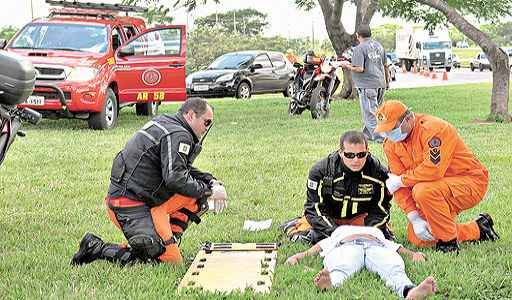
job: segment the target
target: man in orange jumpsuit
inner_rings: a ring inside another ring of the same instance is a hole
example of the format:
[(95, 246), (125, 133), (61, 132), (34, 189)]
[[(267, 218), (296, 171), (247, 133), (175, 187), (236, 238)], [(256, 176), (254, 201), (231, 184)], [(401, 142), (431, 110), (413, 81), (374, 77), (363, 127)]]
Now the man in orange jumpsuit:
[(459, 213), (475, 206), (484, 198), (488, 187), (489, 178), (487, 169), (478, 161), (451, 124), (437, 117), (412, 112), (400, 101), (387, 101), (376, 112), (377, 124), (376, 131), (384, 134), (386, 138), (383, 147), (389, 163), (390, 175), (385, 184), (409, 219), (408, 238), (416, 246), (430, 246), (436, 244), (436, 249), (443, 252), (458, 251), (458, 241), (493, 240), (500, 238), (493, 228), (493, 220), (489, 214), (483, 212), (473, 221), (463, 224), (455, 223)]

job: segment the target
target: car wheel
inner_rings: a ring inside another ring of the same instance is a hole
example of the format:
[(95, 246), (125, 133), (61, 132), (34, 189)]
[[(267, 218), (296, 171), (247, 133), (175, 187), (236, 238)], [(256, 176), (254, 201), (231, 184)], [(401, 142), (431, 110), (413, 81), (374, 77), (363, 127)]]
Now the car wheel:
[(311, 96), (310, 107), (311, 115), (313, 119), (321, 119), (329, 117), (330, 105), (328, 102), (327, 92), (325, 88), (320, 84), (313, 92)]
[(446, 68), (446, 72), (450, 72), (451, 71), (451, 67), (446, 67), (445, 70)]
[(481, 73), (484, 69), (483, 65), (481, 64), (480, 63), (479, 68), (479, 69)]
[(136, 115), (143, 116), (148, 116), (152, 117), (156, 115), (158, 112), (159, 104), (161, 103), (157, 102), (155, 102), (151, 101), (153, 102), (141, 103), (137, 103), (136, 106)]
[(246, 82), (241, 82), (237, 89), (236, 96), (236, 97), (240, 99), (249, 99), (251, 96), (251, 89), (250, 85)]
[(432, 72), (433, 72), (434, 68), (433, 67), (429, 67), (429, 71)]
[(472, 63), (471, 65), (470, 63), (470, 68), (473, 73), (475, 69), (475, 68)]
[(289, 81), (287, 87), (283, 92), (283, 95), (286, 97), (293, 97), (294, 93), (294, 87), (295, 85), (293, 80), (291, 81)]
[(91, 113), (88, 122), (89, 128), (97, 130), (106, 130), (114, 128), (117, 124), (118, 114), (118, 105), (116, 96), (112, 89), (108, 87), (103, 107), (101, 112)]

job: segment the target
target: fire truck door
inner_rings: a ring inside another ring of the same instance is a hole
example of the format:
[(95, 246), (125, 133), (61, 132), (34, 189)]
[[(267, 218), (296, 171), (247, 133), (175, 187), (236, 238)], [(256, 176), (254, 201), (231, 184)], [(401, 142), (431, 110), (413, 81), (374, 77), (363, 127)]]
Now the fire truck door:
[(185, 25), (162, 27), (151, 29), (142, 33), (121, 47), (116, 52), (115, 65), (115, 79), (118, 84), (120, 103), (174, 101), (181, 101), (186, 99), (185, 72), (186, 52), (186, 38)]

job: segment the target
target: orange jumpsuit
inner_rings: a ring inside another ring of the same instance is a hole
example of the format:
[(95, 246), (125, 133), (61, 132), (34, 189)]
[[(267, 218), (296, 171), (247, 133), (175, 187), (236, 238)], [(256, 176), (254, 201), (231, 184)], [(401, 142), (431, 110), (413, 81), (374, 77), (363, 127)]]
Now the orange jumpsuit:
[[(427, 115), (415, 113), (415, 125), (408, 137), (402, 142), (395, 143), (388, 139), (384, 141), (383, 147), (389, 163), (390, 172), (397, 175), (402, 175), (402, 181), (406, 187), (398, 189), (394, 194), (395, 200), (406, 214), (414, 210), (418, 210), (420, 214), (431, 226), (433, 236), (437, 239), (446, 242), (457, 238), (457, 241), (478, 240), (480, 236), (480, 230), (475, 221), (462, 224), (456, 223), (456, 218), (461, 211), (474, 207), (483, 199), (487, 191), (489, 179), (487, 169), (478, 161), (451, 124), (439, 118)], [(417, 246), (429, 246), (435, 243), (421, 240), (415, 235), (411, 224), (408, 223), (408, 239)]]

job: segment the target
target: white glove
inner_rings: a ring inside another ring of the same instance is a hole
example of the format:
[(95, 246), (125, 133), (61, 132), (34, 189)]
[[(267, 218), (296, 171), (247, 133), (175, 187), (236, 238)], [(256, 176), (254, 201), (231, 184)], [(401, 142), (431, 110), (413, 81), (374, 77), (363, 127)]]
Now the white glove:
[(418, 211), (411, 211), (411, 212), (407, 214), (407, 217), (411, 223), (415, 234), (419, 239), (427, 241), (434, 241), (435, 239), (431, 233), (430, 226), (419, 214)]
[(394, 174), (390, 173), (388, 174), (389, 178), (386, 181), (386, 186), (390, 193), (392, 194), (394, 193), (399, 189), (405, 186), (402, 181), (401, 176), (396, 175)]
[(222, 185), (218, 182), (214, 182), (211, 189), (212, 191), (211, 199), (213, 200), (214, 204), (214, 213), (216, 214), (221, 213), (226, 207), (227, 209), (227, 202), (228, 198), (227, 193), (223, 185)]

